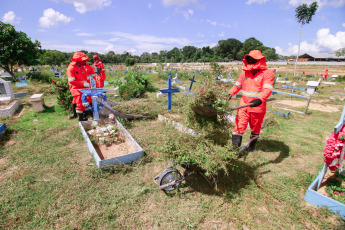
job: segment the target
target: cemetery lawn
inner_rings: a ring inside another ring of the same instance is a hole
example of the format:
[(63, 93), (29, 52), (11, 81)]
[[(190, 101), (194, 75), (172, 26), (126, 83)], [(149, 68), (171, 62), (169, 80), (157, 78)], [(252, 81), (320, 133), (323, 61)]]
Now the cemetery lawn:
[[(21, 99), (23, 105), (13, 118), (0, 118), (0, 124), (5, 122), (7, 127), (6, 133), (0, 138), (0, 229), (345, 229), (345, 221), (325, 208), (316, 208), (303, 200), (307, 189), (323, 167), (323, 148), (326, 140), (339, 120), (345, 102), (338, 100), (330, 100), (333, 91), (344, 92), (345, 83), (339, 83), (334, 91), (330, 86), (320, 89), (320, 93), (312, 96), (312, 103), (337, 107), (339, 112), (329, 112), (312, 110), (306, 115), (293, 112), (289, 118), (274, 116), (272, 112), (267, 113), (267, 121), (253, 154), (235, 161), (229, 168), (229, 175), (219, 174), (217, 190), (212, 189), (204, 179), (198, 175), (192, 175), (183, 182), (179, 189), (167, 194), (161, 191), (153, 181), (153, 177), (162, 172), (165, 167), (165, 161), (162, 151), (162, 136), (166, 134), (167, 126), (156, 118), (159, 114), (184, 124), (187, 106), (186, 96), (181, 93), (173, 95), (172, 111), (168, 112), (166, 98), (157, 99), (155, 93), (148, 93), (146, 98), (123, 101), (114, 108), (122, 112), (146, 115), (152, 119), (139, 120), (131, 122), (120, 120), (145, 152), (145, 157), (130, 165), (116, 166), (107, 171), (102, 171), (97, 168), (80, 131), (77, 120), (69, 120), (65, 111), (56, 105), (56, 96), (49, 91), (49, 84), (32, 81), (30, 93), (45, 93), (45, 112), (35, 113), (27, 97)], [(166, 88), (168, 84), (154, 76), (153, 78), (156, 88)], [(274, 101), (268, 109), (272, 111), (279, 104)], [(277, 99), (300, 100), (277, 95)], [(250, 139), (248, 129), (243, 141)], [(193, 87), (197, 88), (202, 85), (198, 81)], [(110, 100), (118, 101), (114, 97), (108, 96)], [(276, 85), (279, 91), (281, 86)], [(235, 106), (238, 100), (231, 105)]]

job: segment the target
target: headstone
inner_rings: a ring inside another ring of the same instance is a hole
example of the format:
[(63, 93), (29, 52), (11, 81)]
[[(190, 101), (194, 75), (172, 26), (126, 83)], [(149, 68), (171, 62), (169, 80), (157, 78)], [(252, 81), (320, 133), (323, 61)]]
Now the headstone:
[(14, 99), (14, 93), (11, 82), (10, 81), (6, 81), (0, 78), (0, 99), (3, 101), (8, 101)]
[(319, 81), (308, 81), (306, 85), (307, 85), (307, 93), (311, 95), (315, 93), (316, 89), (320, 84), (321, 80), (321, 77)]
[(43, 104), (44, 106), (44, 99), (43, 94), (35, 94), (31, 96), (29, 100), (30, 100), (30, 101), (33, 105), (34, 110), (37, 112), (42, 112), (44, 109)]
[(332, 74), (331, 79), (337, 79), (338, 77), (338, 75), (333, 75)]

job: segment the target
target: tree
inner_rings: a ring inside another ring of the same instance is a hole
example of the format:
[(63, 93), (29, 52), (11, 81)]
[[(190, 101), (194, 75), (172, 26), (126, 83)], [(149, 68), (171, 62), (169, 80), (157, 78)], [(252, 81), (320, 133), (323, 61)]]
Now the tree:
[(193, 57), (195, 54), (197, 50), (197, 48), (193, 46), (184, 46), (182, 49), (182, 53), (184, 61), (188, 61), (186, 60), (192, 61)]
[(305, 5), (305, 3), (297, 7), (295, 11), (296, 12), (295, 16), (298, 23), (301, 23), (301, 27), (300, 31), (299, 42), (298, 50), (296, 59), (295, 63), (294, 74), (295, 77), (296, 71), (297, 63), (300, 50), (301, 34), (303, 25), (305, 24), (309, 24), (312, 19), (312, 17), (315, 13), (318, 7), (318, 6), (317, 2), (314, 2), (308, 6), (306, 3)]
[(230, 38), (230, 39), (218, 41), (218, 45), (216, 49), (216, 53), (221, 57), (223, 58), (227, 58), (231, 60), (235, 60), (238, 59), (238, 53), (239, 53), (241, 49), (243, 44), (239, 40), (232, 38)]
[(262, 53), (264, 57), (265, 56), (267, 60), (277, 60), (278, 58), (278, 54), (276, 54), (276, 50), (274, 48), (270, 48), (266, 47)]
[(265, 47), (264, 47), (262, 42), (253, 37), (246, 39), (244, 43), (243, 44), (240, 55), (241, 59), (242, 58), (252, 50), (258, 49), (259, 50), (262, 52)]
[(62, 52), (55, 50), (44, 50), (41, 58), (42, 58), (41, 62), (42, 64), (46, 64), (51, 66), (55, 65), (60, 66), (65, 63), (66, 60), (65, 56)]
[(10, 24), (6, 24), (0, 21), (0, 66), (8, 72), (14, 80), (13, 65), (24, 65), (28, 66), (33, 65), (38, 63), (38, 57), (40, 52), (40, 48), (41, 48), (40, 44), (37, 40), (33, 43), (29, 37), (25, 33), (20, 31), (16, 31), (14, 27)]
[(336, 56), (340, 57), (338, 56), (344, 56), (345, 54), (345, 47), (343, 48), (342, 48), (336, 51)]

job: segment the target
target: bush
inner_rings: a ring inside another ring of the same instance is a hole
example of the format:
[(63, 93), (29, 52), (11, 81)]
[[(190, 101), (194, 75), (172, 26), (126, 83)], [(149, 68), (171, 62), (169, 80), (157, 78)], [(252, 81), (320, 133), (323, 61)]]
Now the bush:
[(66, 77), (64, 77), (56, 80), (52, 80), (52, 87), (54, 92), (58, 94), (57, 101), (58, 105), (64, 109), (65, 109), (66, 113), (68, 113), (72, 111), (72, 102), (73, 98), (70, 92), (68, 81)]
[(127, 76), (124, 79), (127, 81), (123, 85), (119, 87), (119, 93), (121, 98), (125, 100), (129, 100), (133, 98), (142, 97), (147, 91), (152, 92), (156, 90), (148, 75), (144, 75), (140, 72), (129, 72)]
[(42, 72), (34, 71), (35, 72), (30, 71), (30, 72), (26, 74), (29, 80), (30, 79), (35, 79), (43, 82), (50, 83), (52, 82), (52, 74), (48, 71), (40, 71)]
[(135, 59), (133, 58), (127, 58), (125, 61), (125, 65), (127, 66), (131, 66), (135, 65)]

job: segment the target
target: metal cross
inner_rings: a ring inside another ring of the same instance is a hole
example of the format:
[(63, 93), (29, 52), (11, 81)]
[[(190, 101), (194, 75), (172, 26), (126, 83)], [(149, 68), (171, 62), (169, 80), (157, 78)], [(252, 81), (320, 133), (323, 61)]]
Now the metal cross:
[(171, 110), (171, 99), (172, 93), (176, 93), (181, 91), (179, 89), (171, 88), (171, 72), (169, 72), (168, 85), (168, 89), (160, 89), (159, 91), (162, 93), (167, 93), (168, 95), (168, 106), (167, 110)]
[(193, 83), (197, 81), (194, 80), (195, 76), (194, 74), (192, 79), (189, 79), (191, 82), (189, 89), (189, 91), (191, 91)]
[(91, 88), (89, 89), (79, 89), (82, 93), (92, 97), (92, 102), (93, 110), (94, 120), (99, 120), (98, 102), (98, 97), (102, 95), (103, 93), (107, 92), (107, 90), (103, 88), (96, 88), (96, 83), (95, 79), (91, 76), (90, 77)]

